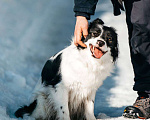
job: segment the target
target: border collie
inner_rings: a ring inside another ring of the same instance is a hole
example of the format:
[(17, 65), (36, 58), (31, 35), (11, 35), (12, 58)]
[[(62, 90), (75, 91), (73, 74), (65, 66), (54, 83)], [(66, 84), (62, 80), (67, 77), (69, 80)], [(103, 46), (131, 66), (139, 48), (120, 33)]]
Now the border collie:
[(50, 58), (46, 63), (43, 69), (41, 74), (41, 78), (36, 87), (35, 87), (33, 100), (29, 106), (25, 106), (20, 108), (15, 112), (15, 116), (23, 118), (24, 115), (29, 115), (33, 117), (37, 120), (96, 120), (94, 113), (94, 105), (95, 95), (97, 90), (103, 83), (107, 76), (109, 76), (112, 71), (115, 62), (118, 56), (118, 48), (117, 35), (114, 28), (110, 27), (104, 26), (104, 22), (100, 19), (97, 19), (90, 23), (88, 30), (89, 34), (84, 40), (83, 36), (82, 41), (87, 45), (87, 49), (80, 46), (76, 47), (73, 43), (69, 46)]

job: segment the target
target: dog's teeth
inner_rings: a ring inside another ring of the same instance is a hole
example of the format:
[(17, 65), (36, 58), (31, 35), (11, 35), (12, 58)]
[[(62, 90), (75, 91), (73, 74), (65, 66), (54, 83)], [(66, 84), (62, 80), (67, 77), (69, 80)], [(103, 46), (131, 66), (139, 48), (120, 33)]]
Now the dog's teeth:
[(93, 52), (94, 50), (94, 45), (93, 47)]
[(93, 55), (95, 55), (94, 51), (95, 53), (95, 47), (93, 45)]

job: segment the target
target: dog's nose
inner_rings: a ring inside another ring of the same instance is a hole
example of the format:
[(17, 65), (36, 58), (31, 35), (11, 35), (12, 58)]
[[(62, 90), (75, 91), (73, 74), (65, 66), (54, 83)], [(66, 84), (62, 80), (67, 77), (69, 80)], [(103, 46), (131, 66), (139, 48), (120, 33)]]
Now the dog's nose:
[(101, 40), (97, 40), (97, 44), (101, 47), (106, 44), (105, 43), (105, 42)]

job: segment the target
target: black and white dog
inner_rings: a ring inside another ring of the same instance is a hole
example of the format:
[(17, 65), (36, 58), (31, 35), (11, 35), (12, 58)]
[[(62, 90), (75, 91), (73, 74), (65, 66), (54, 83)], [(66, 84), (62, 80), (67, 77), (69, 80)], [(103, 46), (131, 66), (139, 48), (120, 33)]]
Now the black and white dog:
[(105, 26), (103, 20), (97, 19), (90, 23), (89, 28), (89, 34), (86, 39), (82, 38), (82, 40), (87, 46), (87, 48), (83, 48), (80, 46), (76, 47), (73, 43), (69, 46), (58, 53), (47, 61), (42, 71), (41, 78), (34, 91), (34, 98), (31, 104), (18, 109), (15, 113), (16, 117), (23, 117), (24, 114), (30, 115), (37, 120), (96, 120), (94, 113), (94, 105), (95, 95), (97, 90), (103, 83), (107, 76), (109, 76), (113, 68), (115, 62), (118, 56), (118, 48), (117, 35), (114, 28)]

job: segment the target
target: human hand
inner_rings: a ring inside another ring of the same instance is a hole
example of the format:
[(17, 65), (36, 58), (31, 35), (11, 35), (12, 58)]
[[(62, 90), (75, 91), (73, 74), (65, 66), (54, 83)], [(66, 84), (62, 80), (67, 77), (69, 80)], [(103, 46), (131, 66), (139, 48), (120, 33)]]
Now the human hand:
[(74, 34), (74, 43), (76, 46), (81, 45), (83, 47), (88, 47), (81, 41), (82, 33), (85, 39), (86, 38), (88, 34), (88, 21), (85, 17), (81, 16), (77, 16), (76, 18), (76, 22)]

